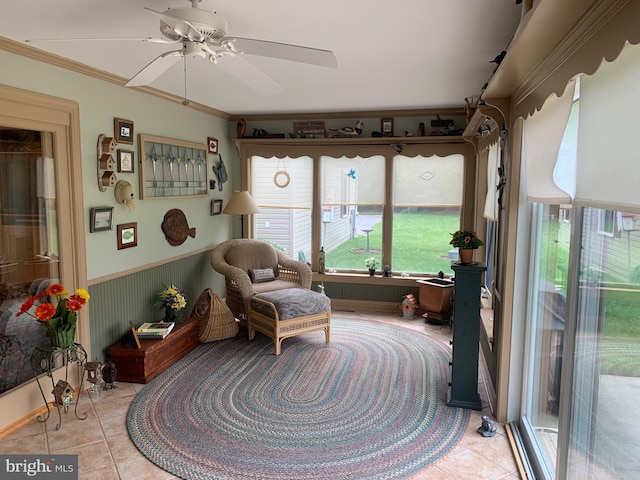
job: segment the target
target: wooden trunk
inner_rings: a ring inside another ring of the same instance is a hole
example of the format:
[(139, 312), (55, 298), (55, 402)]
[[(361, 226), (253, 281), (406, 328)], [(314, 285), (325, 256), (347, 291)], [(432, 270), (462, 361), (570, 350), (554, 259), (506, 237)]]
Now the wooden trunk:
[(172, 332), (163, 339), (159, 340), (149, 339), (140, 339), (141, 346), (139, 350), (135, 344), (115, 344), (108, 348), (107, 353), (108, 358), (115, 363), (117, 370), (117, 381), (136, 383), (147, 383), (189, 352), (196, 348), (199, 344), (197, 333), (197, 319), (185, 319), (182, 323), (176, 325)]

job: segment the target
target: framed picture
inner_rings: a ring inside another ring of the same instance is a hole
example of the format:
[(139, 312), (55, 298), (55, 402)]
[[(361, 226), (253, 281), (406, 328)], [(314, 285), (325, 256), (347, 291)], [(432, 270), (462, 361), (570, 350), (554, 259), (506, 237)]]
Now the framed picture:
[(115, 139), (117, 143), (132, 144), (134, 143), (134, 125), (133, 121), (119, 118), (114, 118), (114, 133)]
[(118, 250), (137, 246), (137, 222), (123, 224), (117, 225)]
[(222, 213), (223, 201), (224, 200), (212, 200), (211, 203), (211, 209), (210, 214), (211, 216), (215, 215), (219, 215)]
[(393, 136), (393, 128), (394, 122), (393, 118), (382, 118), (381, 121), (381, 131), (383, 136)]
[(208, 149), (208, 153), (213, 154), (217, 154), (218, 152), (218, 139), (210, 137), (207, 138)]
[(113, 224), (113, 207), (96, 207), (90, 209), (90, 233), (101, 231), (112, 230)]
[(127, 150), (123, 150), (117, 149), (117, 171), (121, 173), (134, 173), (134, 152)]

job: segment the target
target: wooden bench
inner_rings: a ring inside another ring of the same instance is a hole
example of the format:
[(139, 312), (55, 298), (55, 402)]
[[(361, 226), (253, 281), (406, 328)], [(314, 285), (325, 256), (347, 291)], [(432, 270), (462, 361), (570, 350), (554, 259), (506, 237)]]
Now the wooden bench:
[(282, 341), (286, 338), (318, 330), (324, 330), (326, 343), (330, 343), (331, 302), (329, 297), (313, 291), (299, 288), (292, 288), (257, 294), (248, 301), (248, 332), (249, 340), (253, 340), (257, 330), (275, 340), (275, 354), (280, 355)]

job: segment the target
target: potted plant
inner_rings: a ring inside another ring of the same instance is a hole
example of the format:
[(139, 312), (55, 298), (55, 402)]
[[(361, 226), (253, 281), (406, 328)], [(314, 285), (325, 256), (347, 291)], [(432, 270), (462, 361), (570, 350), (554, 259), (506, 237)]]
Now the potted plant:
[[(74, 294), (69, 294), (62, 285), (56, 283), (50, 285), (42, 292), (28, 298), (23, 304), (17, 316), (27, 313), (34, 317), (45, 329), (53, 347), (66, 348), (74, 344), (77, 318), (77, 312), (91, 299), (86, 289), (77, 289)], [(33, 313), (29, 312), (37, 300), (37, 305)]]
[(449, 243), (453, 246), (459, 249), (460, 262), (464, 264), (468, 264), (473, 262), (473, 251), (479, 247), (484, 245), (484, 242), (478, 238), (476, 232), (471, 230), (458, 230), (452, 234), (452, 238)]
[(187, 301), (184, 292), (172, 284), (167, 287), (158, 294), (158, 300), (157, 305), (165, 309), (165, 315), (164, 322), (173, 322), (178, 323), (182, 321), (182, 311), (187, 305)]
[(365, 260), (365, 266), (369, 269), (369, 273), (372, 277), (375, 273), (376, 267), (377, 266), (379, 262), (377, 258), (376, 258), (372, 256)]

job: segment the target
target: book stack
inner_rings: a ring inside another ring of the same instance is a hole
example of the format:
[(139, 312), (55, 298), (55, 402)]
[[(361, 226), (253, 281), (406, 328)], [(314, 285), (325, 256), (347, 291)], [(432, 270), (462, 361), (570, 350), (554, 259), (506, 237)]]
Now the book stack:
[(175, 322), (148, 322), (141, 325), (136, 331), (138, 338), (143, 339), (163, 339), (171, 332), (175, 325)]

